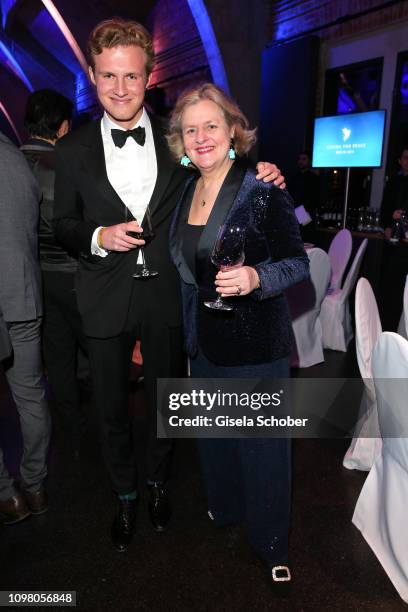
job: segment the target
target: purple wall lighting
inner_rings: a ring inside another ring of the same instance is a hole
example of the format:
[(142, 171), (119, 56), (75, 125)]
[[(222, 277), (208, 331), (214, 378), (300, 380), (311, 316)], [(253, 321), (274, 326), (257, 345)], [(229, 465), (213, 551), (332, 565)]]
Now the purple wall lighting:
[(220, 51), (212, 25), (211, 21), (203, 0), (187, 0), (201, 38), (207, 57), (214, 83), (222, 87), (225, 91), (229, 93), (229, 85), (224, 65)]
[(71, 48), (67, 42), (60, 29), (48, 11), (44, 8), (33, 21), (30, 26), (30, 30), (35, 39), (51, 53), (62, 64), (74, 74), (81, 68)]
[(0, 8), (2, 20), (2, 28), (5, 29), (7, 21), (8, 14), (13, 7), (16, 3), (17, 0), (0, 0)]
[(405, 61), (402, 66), (401, 75), (401, 79), (399, 88), (399, 92), (401, 97), (401, 105), (408, 106), (408, 61)]
[(5, 44), (0, 40), (0, 65), (4, 65), (7, 67), (22, 81), (29, 91), (33, 91), (33, 87), (30, 81), (21, 67), (11, 52)]

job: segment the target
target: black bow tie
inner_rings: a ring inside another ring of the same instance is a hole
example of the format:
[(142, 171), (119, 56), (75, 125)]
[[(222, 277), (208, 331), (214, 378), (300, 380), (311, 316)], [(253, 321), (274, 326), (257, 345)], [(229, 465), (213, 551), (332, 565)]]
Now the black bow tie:
[(146, 136), (145, 132), (145, 128), (140, 126), (131, 130), (127, 130), (111, 129), (111, 135), (115, 146), (121, 148), (125, 145), (126, 141), (129, 136), (133, 138), (140, 146), (144, 146)]

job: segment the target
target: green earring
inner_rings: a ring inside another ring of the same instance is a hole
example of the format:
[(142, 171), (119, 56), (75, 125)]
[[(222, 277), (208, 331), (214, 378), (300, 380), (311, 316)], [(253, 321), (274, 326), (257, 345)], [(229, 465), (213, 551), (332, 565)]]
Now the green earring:
[(229, 157), (231, 160), (235, 160), (236, 156), (235, 150), (234, 147), (234, 141), (232, 137), (230, 141)]
[(181, 158), (180, 163), (182, 166), (186, 166), (187, 167), (190, 163), (191, 165), (191, 161), (187, 155), (186, 154)]

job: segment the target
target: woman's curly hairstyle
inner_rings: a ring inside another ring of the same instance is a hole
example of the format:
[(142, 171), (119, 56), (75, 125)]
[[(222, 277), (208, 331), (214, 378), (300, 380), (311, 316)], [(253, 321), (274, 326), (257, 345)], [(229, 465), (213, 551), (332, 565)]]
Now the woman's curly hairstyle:
[(203, 100), (210, 100), (219, 106), (229, 127), (234, 126), (234, 149), (239, 156), (246, 154), (251, 148), (256, 140), (256, 129), (250, 130), (248, 120), (242, 112), (235, 101), (230, 97), (219, 87), (211, 83), (206, 83), (188, 90), (181, 94), (171, 115), (167, 139), (169, 147), (174, 157), (179, 161), (185, 153), (183, 141), (182, 128), (182, 117), (185, 110), (188, 106), (193, 105)]

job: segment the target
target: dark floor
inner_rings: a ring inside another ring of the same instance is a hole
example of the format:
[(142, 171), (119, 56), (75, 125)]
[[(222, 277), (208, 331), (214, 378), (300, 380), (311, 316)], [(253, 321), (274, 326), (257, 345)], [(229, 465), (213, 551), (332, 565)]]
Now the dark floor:
[[(155, 533), (148, 522), (145, 491), (141, 499), (137, 533), (129, 551), (121, 555), (113, 550), (108, 536), (115, 503), (100, 459), (93, 417), (89, 414), (90, 425), (81, 459), (75, 461), (64, 447), (62, 433), (55, 430), (50, 455), (49, 483), (50, 509), (48, 513), (9, 527), (0, 526), (0, 590), (76, 590), (79, 608), (83, 610), (127, 610), (148, 611), (227, 610), (232, 612), (265, 610), (398, 611), (406, 608), (373, 554), (350, 520), (366, 474), (345, 470), (341, 464), (347, 440), (296, 440), (294, 444), (294, 489), (291, 557), (294, 579), (292, 593), (287, 599), (277, 599), (266, 580), (263, 567), (254, 556), (246, 541), (244, 529), (240, 526), (216, 530), (208, 519), (193, 440), (179, 440), (176, 446), (171, 492), (174, 514), (169, 530), (161, 534)], [(4, 381), (0, 377), (0, 441), (3, 445), (11, 468), (16, 469), (21, 448), (17, 419)], [(354, 357), (328, 351), (326, 365), (302, 371), (302, 376), (351, 376), (357, 373)], [(136, 390), (131, 399), (137, 430), (141, 427), (143, 415), (143, 390)]]

